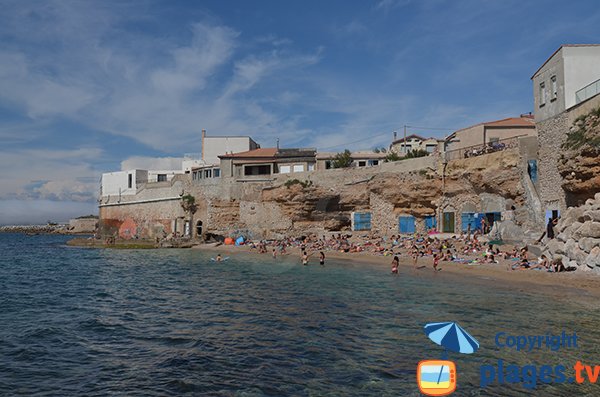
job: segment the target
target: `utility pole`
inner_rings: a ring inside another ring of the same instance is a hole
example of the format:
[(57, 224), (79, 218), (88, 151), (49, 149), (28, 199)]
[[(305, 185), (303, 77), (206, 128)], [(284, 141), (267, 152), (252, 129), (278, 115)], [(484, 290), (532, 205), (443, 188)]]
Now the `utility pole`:
[(403, 143), (404, 149), (403, 148), (404, 155), (405, 157), (407, 153), (406, 150), (406, 137), (407, 129), (407, 125), (404, 125), (404, 139)]

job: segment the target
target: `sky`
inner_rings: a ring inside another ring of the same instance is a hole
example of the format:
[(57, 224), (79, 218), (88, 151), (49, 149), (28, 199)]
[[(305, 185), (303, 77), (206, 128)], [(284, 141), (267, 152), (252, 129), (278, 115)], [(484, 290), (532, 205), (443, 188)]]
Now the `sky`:
[(533, 111), (531, 75), (563, 43), (597, 43), (600, 36), (600, 9), (595, 1), (452, 0), (200, 1), (0, 1), (0, 168), (0, 224), (43, 223), (96, 212), (101, 173), (135, 167), (156, 168), (186, 153), (199, 153), (202, 128), (210, 135), (250, 135), (264, 147), (274, 147), (278, 138), (282, 147), (314, 147), (324, 151), (361, 150), (390, 145), (394, 131), (401, 133), (404, 125), (439, 129), (408, 128), (409, 133), (440, 137), (462, 127)]

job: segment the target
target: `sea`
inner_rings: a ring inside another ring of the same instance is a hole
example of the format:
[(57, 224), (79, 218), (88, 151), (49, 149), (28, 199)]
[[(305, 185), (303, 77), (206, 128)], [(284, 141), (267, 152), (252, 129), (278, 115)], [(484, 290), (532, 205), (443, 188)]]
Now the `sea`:
[[(416, 271), (401, 266), (400, 276), (391, 275), (388, 268), (352, 261), (328, 260), (322, 268), (313, 257), (309, 266), (302, 266), (299, 258), (290, 256), (282, 258), (236, 253), (221, 263), (210, 259), (217, 254), (195, 249), (128, 250), (67, 247), (68, 236), (46, 235), (0, 234), (0, 396), (422, 396), (417, 380), (419, 361), (446, 358), (456, 364), (456, 396), (600, 396), (600, 384), (559, 382), (543, 376), (541, 366), (564, 366), (567, 379), (574, 377), (574, 364), (600, 365), (600, 320), (597, 309), (574, 301), (561, 299), (532, 286), (513, 286), (467, 273), (433, 272), (430, 267)], [(423, 326), (433, 322), (456, 322), (479, 342), (479, 349), (471, 355), (452, 352), (428, 339)], [(563, 346), (555, 351), (545, 346), (526, 351), (497, 344), (498, 334), (505, 345), (518, 336), (560, 335), (577, 334), (577, 346)], [(509, 365), (519, 378), (505, 374)], [(482, 388), (482, 370), (488, 378)], [(503, 382), (498, 383), (498, 371), (502, 372)]]

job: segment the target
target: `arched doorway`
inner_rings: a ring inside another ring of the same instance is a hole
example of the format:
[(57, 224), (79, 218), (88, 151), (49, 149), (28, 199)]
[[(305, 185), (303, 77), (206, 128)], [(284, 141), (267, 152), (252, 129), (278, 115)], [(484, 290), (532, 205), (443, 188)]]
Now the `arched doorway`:
[(200, 220), (198, 220), (196, 226), (196, 234), (198, 237), (202, 235), (203, 227), (203, 222)]

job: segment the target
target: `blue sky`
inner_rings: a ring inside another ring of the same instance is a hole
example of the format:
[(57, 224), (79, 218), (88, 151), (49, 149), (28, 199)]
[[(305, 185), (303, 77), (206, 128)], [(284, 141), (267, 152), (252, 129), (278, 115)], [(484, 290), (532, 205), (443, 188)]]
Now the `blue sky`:
[[(0, 224), (57, 220), (95, 211), (100, 174), (132, 165), (153, 165), (155, 157), (177, 157), (188, 152), (200, 152), (200, 132), (203, 127), (212, 135), (251, 135), (264, 147), (273, 146), (278, 137), (286, 147), (309, 146), (322, 150), (365, 149), (389, 144), (394, 130), (401, 131), (404, 124), (454, 129), (532, 111), (531, 74), (563, 43), (597, 43), (600, 36), (600, 10), (596, 2), (448, 0), (298, 1), (0, 1), (0, 158)], [(411, 130), (418, 134), (444, 136), (444, 131)]]

